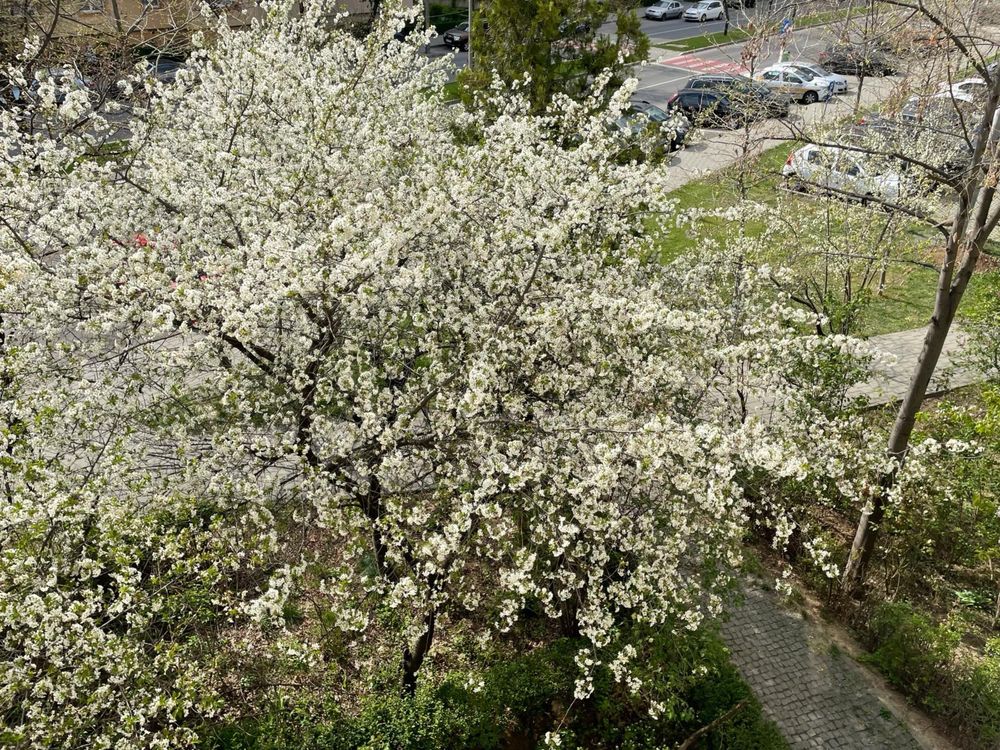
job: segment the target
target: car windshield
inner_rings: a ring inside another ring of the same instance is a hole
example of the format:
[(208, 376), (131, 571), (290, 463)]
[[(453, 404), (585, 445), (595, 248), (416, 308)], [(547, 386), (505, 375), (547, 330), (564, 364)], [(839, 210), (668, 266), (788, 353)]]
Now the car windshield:
[(463, 22), (454, 27), (458, 30), (463, 31), (468, 31), (469, 27), (469, 26), (468, 22)]
[(699, 2), (696, 7), (700, 9), (706, 9), (710, 7), (711, 7), (711, 3), (703, 1), (704, 2)]
[(642, 114), (646, 115), (649, 119), (655, 122), (666, 122), (669, 118), (668, 114), (660, 108), (654, 105), (643, 106), (641, 110)]

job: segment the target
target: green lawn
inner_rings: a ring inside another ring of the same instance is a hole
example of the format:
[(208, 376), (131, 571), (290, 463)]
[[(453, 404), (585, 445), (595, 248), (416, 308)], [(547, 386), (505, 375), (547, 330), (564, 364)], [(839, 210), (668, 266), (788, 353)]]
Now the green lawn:
[[(871, 302), (862, 315), (856, 333), (863, 336), (875, 335), (918, 327), (927, 323), (932, 308), (937, 276), (937, 271), (914, 264), (899, 263), (890, 266), (885, 291)], [(795, 144), (783, 144), (761, 153), (756, 168), (747, 172), (759, 175), (756, 182), (749, 187), (748, 198), (775, 206), (780, 199), (785, 209), (791, 215), (824, 209), (824, 201), (812, 196), (793, 194), (779, 191), (781, 165)], [(693, 208), (709, 207), (722, 209), (737, 204), (735, 170), (730, 168), (689, 183), (673, 191), (672, 195), (677, 201), (675, 212), (682, 213)], [(669, 262), (695, 250), (701, 240), (692, 236), (687, 228), (668, 221), (662, 228), (652, 218), (647, 226), (654, 237), (656, 251), (663, 263)], [(710, 218), (700, 221), (699, 234), (707, 240), (723, 240), (731, 229), (725, 219)], [(934, 231), (915, 222), (906, 233), (914, 249), (925, 247), (935, 235)], [(985, 286), (981, 284), (982, 274), (973, 277), (966, 302), (976, 297)], [(987, 250), (993, 254), (1000, 254), (1000, 247), (993, 243)], [(744, 229), (751, 234), (762, 229), (751, 224)], [(775, 263), (789, 260), (777, 257)]]

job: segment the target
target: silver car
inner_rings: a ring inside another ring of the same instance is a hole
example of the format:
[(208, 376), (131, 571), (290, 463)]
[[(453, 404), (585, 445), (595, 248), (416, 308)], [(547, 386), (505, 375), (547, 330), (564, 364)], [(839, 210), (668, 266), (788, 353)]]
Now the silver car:
[(644, 14), (646, 18), (654, 20), (662, 20), (680, 18), (684, 10), (682, 3), (677, 0), (660, 0), (647, 8)]

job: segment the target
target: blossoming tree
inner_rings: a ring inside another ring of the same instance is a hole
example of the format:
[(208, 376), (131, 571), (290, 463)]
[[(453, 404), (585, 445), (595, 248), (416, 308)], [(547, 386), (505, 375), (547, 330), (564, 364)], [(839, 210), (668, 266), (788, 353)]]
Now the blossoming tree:
[[(799, 335), (809, 321), (775, 292), (769, 276), (718, 253), (691, 268), (663, 268), (649, 249), (643, 222), (670, 214), (662, 172), (618, 160), (623, 145), (588, 103), (561, 99), (542, 117), (520, 96), (498, 91), (499, 117), (487, 119), (442, 104), (446, 62), (429, 62), (385, 28), (363, 41), (329, 27), (318, 3), (292, 21), (280, 3), (248, 32), (218, 31), (218, 39), (131, 121), (125, 140), (108, 141), (112, 128), (72, 93), (58, 106), (51, 91), (40, 90), (47, 134), (20, 132), (11, 113), (0, 113), (2, 376), (0, 574), (0, 732), (24, 746), (164, 747), (191, 744), (198, 719), (235, 709), (291, 672), (319, 675), (337, 659), (396, 661), (404, 691), (411, 691), (436, 637), (459, 624), (483, 634), (512, 629), (529, 606), (587, 640), (578, 692), (588, 693), (589, 666), (610, 657), (625, 676), (628, 652), (615, 646), (621, 619), (683, 630), (718, 612), (749, 509), (738, 478), (751, 473), (807, 481), (837, 444), (837, 425), (811, 408), (816, 393), (787, 375), (851, 347), (847, 340)], [(351, 645), (346, 656), (331, 655), (330, 634)], [(611, 97), (613, 109), (627, 102), (627, 88)], [(85, 116), (90, 128), (60, 129)]]

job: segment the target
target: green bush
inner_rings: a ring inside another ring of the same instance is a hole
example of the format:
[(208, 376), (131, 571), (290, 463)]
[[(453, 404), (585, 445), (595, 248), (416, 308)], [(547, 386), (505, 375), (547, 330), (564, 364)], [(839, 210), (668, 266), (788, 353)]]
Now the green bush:
[(982, 657), (962, 656), (958, 653), (961, 633), (948, 624), (936, 624), (904, 602), (879, 605), (868, 623), (868, 639), (873, 652), (864, 659), (877, 667), (891, 683), (903, 691), (914, 701), (945, 720), (968, 740), (968, 747), (996, 748), (1000, 739), (1000, 641), (992, 641)]
[(891, 683), (910, 695), (925, 696), (925, 700), (931, 700), (939, 692), (959, 641), (960, 634), (945, 626), (935, 625), (905, 602), (895, 602), (878, 606), (868, 624), (871, 639), (875, 649), (866, 659), (882, 671)]
[[(593, 697), (585, 701), (572, 700), (577, 671), (574, 660), (581, 643), (564, 638), (517, 658), (496, 663), (480, 672), (481, 684), (475, 692), (466, 686), (466, 675), (450, 675), (437, 685), (424, 685), (412, 699), (389, 693), (372, 694), (356, 714), (348, 717), (335, 706), (298, 706), (275, 703), (256, 720), (207, 732), (202, 750), (497, 750), (508, 747), (538, 747), (545, 732), (562, 729), (563, 748), (639, 750), (675, 745), (743, 700), (745, 706), (704, 736), (699, 747), (732, 750), (778, 750), (787, 746), (775, 727), (762, 716), (758, 702), (729, 662), (728, 655), (715, 634), (701, 634), (680, 638), (664, 632), (636, 634), (632, 639), (643, 660), (637, 665), (642, 672), (644, 697), (638, 699), (613, 680), (609, 670), (598, 671)], [(648, 695), (669, 706), (663, 716), (654, 720), (648, 714)]]
[(430, 23), (441, 33), (453, 28), (464, 21), (468, 21), (468, 13), (467, 9), (461, 8), (454, 8), (446, 5), (436, 4), (430, 4), (429, 11)]

